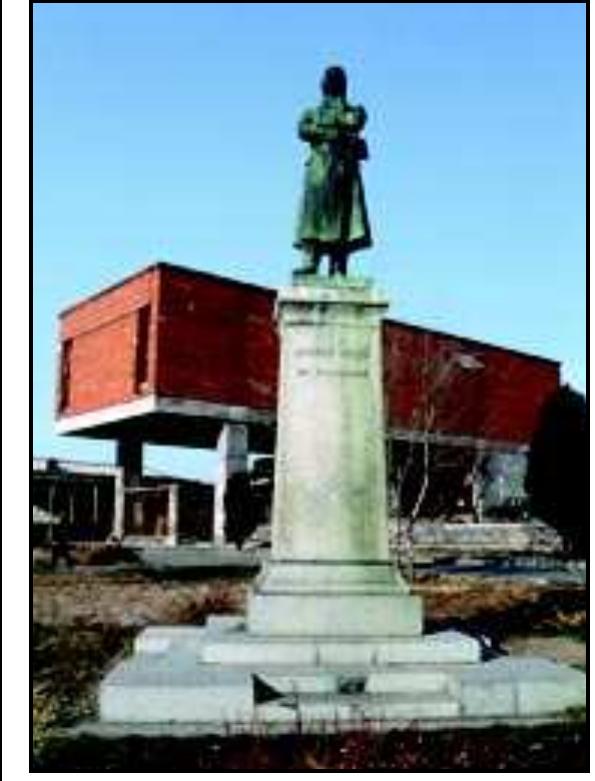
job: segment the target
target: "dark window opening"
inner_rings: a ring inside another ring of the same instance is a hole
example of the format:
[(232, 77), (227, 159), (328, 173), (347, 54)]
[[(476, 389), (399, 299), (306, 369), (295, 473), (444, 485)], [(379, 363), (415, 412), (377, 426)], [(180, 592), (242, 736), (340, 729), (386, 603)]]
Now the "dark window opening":
[(58, 405), (60, 413), (65, 410), (70, 406), (71, 370), (72, 339), (68, 339), (62, 342), (60, 365), (59, 400)]
[(144, 390), (148, 380), (149, 357), (148, 353), (149, 339), (150, 313), (150, 306), (146, 305), (139, 309), (137, 313), (136, 347), (134, 380), (136, 393), (140, 393)]

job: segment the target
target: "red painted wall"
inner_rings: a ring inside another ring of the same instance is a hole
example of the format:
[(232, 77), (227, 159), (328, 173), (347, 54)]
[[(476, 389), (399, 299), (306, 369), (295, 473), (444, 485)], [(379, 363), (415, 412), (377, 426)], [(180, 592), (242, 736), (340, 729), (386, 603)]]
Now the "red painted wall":
[[(155, 269), (149, 269), (115, 286), (86, 300), (62, 313), (60, 317), (60, 352), (58, 370), (58, 388), (57, 399), (58, 413), (62, 415), (77, 414), (128, 401), (153, 390), (156, 365), (155, 351), (157, 318), (158, 276)], [(135, 365), (138, 330), (138, 311), (145, 306), (151, 307), (148, 351), (148, 381), (141, 389), (135, 386)], [(69, 388), (65, 399), (64, 363), (65, 344), (71, 341), (69, 365)], [(61, 406), (61, 398), (67, 401), (66, 406)]]
[(222, 280), (171, 269), (163, 269), (161, 273), (161, 293), (159, 307), (157, 390), (163, 396), (178, 396), (266, 410), (275, 408), (278, 343), (273, 323), (274, 296), (272, 292), (255, 287), (229, 283)]
[(521, 443), (528, 442), (535, 427), (541, 404), (559, 385), (559, 367), (557, 363), (467, 339), (438, 333), (388, 320), (384, 328), (384, 350), (386, 405), (391, 426), (404, 429), (424, 430), (425, 421), (430, 421), (431, 430), (447, 434), (470, 435), (487, 439)]
[[(68, 415), (94, 410), (150, 393), (267, 410), (275, 410), (278, 355), (278, 343), (274, 320), (274, 291), (160, 263), (61, 314), (61, 342), (71, 339), (67, 404), (58, 413)], [(392, 428), (423, 429), (424, 414), (429, 415), (432, 429), (446, 433), (471, 435), (499, 441), (528, 442), (542, 402), (559, 385), (559, 367), (557, 363), (493, 346), (388, 320), (383, 327), (387, 415)], [(138, 348), (138, 311), (150, 305), (146, 382), (140, 389), (134, 379)]]

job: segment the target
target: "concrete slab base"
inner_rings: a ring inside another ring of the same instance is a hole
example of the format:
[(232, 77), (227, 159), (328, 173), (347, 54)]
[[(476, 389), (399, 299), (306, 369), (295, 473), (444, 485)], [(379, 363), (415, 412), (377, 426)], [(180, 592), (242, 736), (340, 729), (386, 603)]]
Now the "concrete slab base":
[(396, 636), (418, 636), (422, 634), (423, 612), (421, 597), (409, 593), (409, 589), (399, 572), (390, 561), (379, 560), (321, 561), (281, 561), (272, 559), (255, 583), (247, 604), (247, 623), (250, 633), (259, 634), (307, 637), (331, 634), (345, 637)]
[(569, 717), (562, 712), (537, 716), (449, 717), (415, 719), (404, 717), (399, 718), (339, 720), (299, 720), (291, 713), (283, 720), (264, 722), (251, 720), (239, 721), (161, 722), (123, 722), (85, 721), (65, 729), (63, 734), (73, 737), (91, 736), (103, 739), (115, 739), (133, 736), (152, 738), (166, 737), (191, 738), (209, 735), (229, 736), (239, 734), (266, 736), (280, 735), (298, 732), (305, 734), (335, 734), (364, 729), (368, 732), (381, 733), (391, 730), (411, 730), (438, 731), (448, 729), (485, 729), (497, 726), (511, 726), (533, 727), (555, 723), (565, 723)]
[(382, 635), (417, 636), (421, 635), (423, 619), (421, 597), (386, 589), (384, 593), (379, 589), (366, 594), (349, 591), (335, 593), (321, 590), (308, 593), (277, 593), (257, 592), (251, 595), (248, 606), (248, 621), (251, 633), (269, 635), (295, 636), (297, 626), (301, 637), (322, 635), (330, 631), (336, 635), (345, 637)]
[(368, 723), (428, 727), (444, 724), (531, 720), (556, 719), (570, 708), (584, 707), (586, 699), (586, 677), (581, 671), (543, 659), (504, 657), (481, 663), (478, 642), (455, 631), (414, 638), (311, 638), (260, 637), (249, 633), (241, 619), (217, 616), (205, 626), (149, 627), (138, 636), (133, 656), (115, 666), (101, 683), (98, 700), (102, 725), (119, 725), (136, 733), (132, 725), (160, 725), (165, 735), (169, 725), (192, 725), (226, 732), (234, 725), (281, 729)]

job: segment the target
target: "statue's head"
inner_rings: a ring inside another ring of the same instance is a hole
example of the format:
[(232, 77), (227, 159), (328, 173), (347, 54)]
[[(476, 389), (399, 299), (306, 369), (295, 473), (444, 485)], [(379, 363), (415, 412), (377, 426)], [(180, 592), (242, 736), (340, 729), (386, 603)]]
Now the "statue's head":
[(321, 84), (322, 92), (325, 97), (345, 97), (347, 90), (347, 77), (343, 68), (339, 66), (331, 66), (325, 70)]

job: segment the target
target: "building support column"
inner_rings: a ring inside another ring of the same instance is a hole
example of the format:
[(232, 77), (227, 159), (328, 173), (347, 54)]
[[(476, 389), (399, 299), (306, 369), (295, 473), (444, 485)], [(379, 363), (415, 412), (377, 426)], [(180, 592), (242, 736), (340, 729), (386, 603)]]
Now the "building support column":
[(178, 539), (179, 507), (179, 484), (172, 484), (169, 486), (168, 499), (167, 535), (167, 545), (172, 546), (177, 545)]
[(226, 520), (225, 505), (225, 496), (228, 480), (232, 475), (248, 471), (248, 430), (247, 425), (227, 423), (222, 428), (219, 436), (217, 448), (219, 459), (216, 478), (214, 496), (214, 532), (213, 537), (216, 544), (225, 544), (225, 524)]
[(95, 532), (98, 526), (99, 520), (99, 487), (96, 482), (92, 485), (93, 505), (93, 525)]
[(125, 506), (125, 489), (124, 470), (119, 466), (114, 479), (114, 513), (112, 529), (112, 536), (118, 540), (122, 540), (124, 536)]
[(132, 486), (138, 487), (142, 481), (143, 465), (143, 442), (135, 439), (123, 439), (116, 442), (116, 459), (117, 473), (114, 486), (114, 508), (113, 535), (120, 540), (125, 536), (126, 502), (126, 488)]

